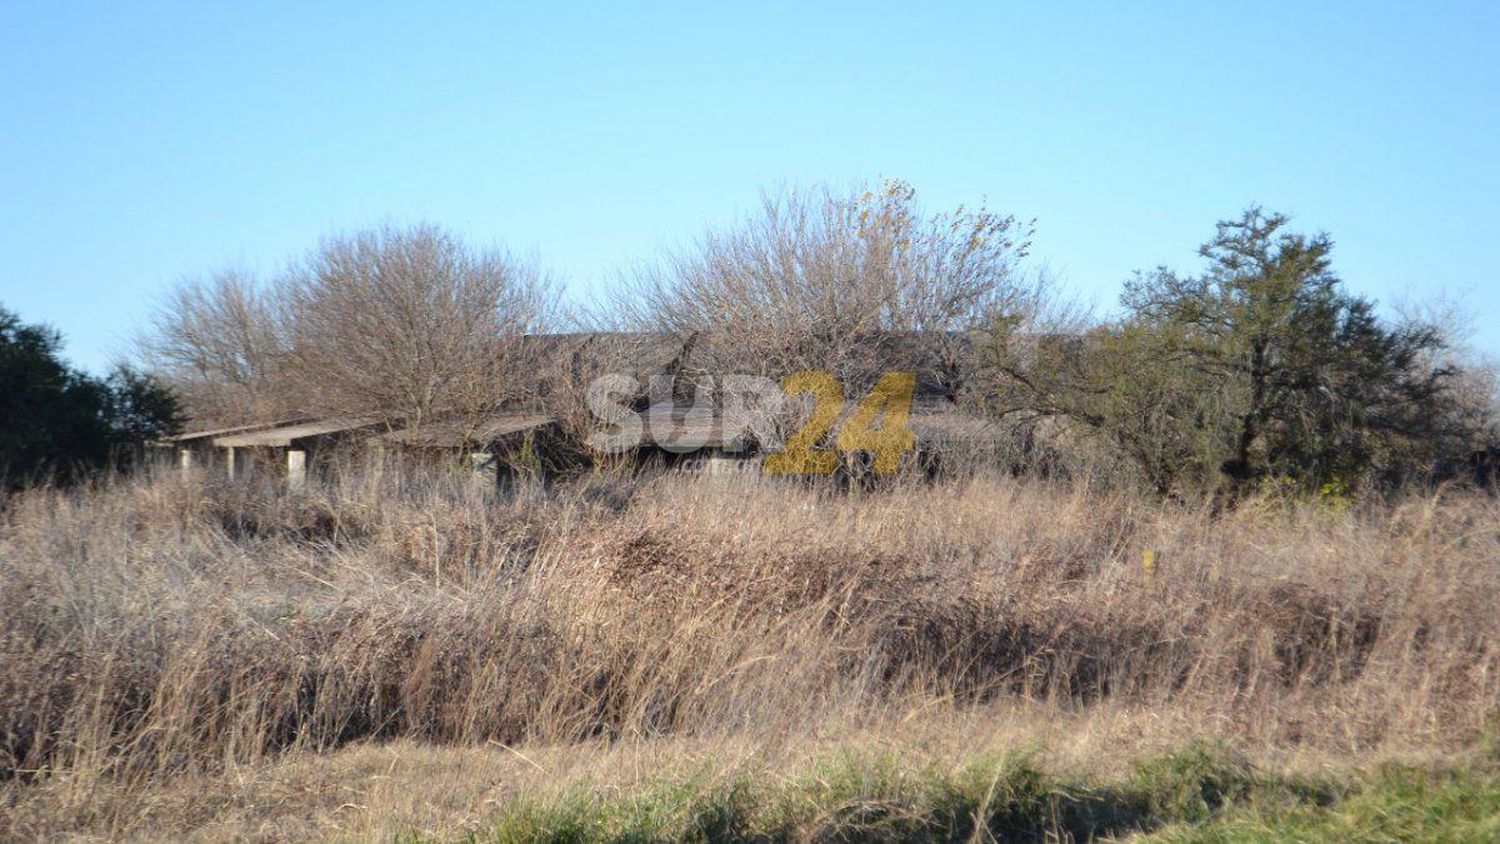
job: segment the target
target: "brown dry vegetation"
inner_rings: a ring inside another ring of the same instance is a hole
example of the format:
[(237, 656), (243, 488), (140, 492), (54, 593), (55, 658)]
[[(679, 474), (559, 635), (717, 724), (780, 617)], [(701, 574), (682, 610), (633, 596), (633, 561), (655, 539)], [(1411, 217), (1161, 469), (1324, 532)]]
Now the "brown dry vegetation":
[(841, 495), (791, 484), (687, 477), (597, 478), (500, 497), (460, 481), (372, 472), (300, 493), (161, 477), (78, 491), (31, 491), (6, 502), (0, 538), (0, 837), (49, 835), (261, 837), (475, 832), (508, 799), (583, 780), (603, 789), (684, 763), (768, 777), (837, 746), (875, 748), (929, 762), (984, 750), (1043, 747), (1063, 764), (1098, 769), (1131, 755), (1209, 735), (1259, 759), (1343, 760), (1464, 755), (1483, 741), (1500, 700), (1495, 603), (1500, 594), (1500, 502), (1457, 490), (1353, 506), (1256, 500), (1226, 515), (1088, 486), (995, 478)]

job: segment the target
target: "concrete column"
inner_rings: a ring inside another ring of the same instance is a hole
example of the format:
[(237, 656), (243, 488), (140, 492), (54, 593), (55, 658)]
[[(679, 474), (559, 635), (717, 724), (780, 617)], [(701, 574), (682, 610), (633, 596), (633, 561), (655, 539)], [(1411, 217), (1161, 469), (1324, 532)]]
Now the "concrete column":
[(469, 467), (472, 472), (474, 481), (485, 487), (498, 485), (498, 461), (490, 454), (486, 452), (469, 452), (467, 456)]
[(286, 483), (288, 488), (294, 490), (300, 489), (304, 486), (306, 478), (306, 450), (288, 449), (286, 457), (287, 463)]
[(225, 454), (227, 479), (231, 481), (235, 480), (237, 472), (236, 459), (236, 447), (225, 447)]
[(744, 471), (747, 464), (747, 459), (731, 454), (726, 454), (722, 452), (710, 452), (697, 459), (694, 467), (697, 472), (709, 476), (718, 476), (731, 475)]

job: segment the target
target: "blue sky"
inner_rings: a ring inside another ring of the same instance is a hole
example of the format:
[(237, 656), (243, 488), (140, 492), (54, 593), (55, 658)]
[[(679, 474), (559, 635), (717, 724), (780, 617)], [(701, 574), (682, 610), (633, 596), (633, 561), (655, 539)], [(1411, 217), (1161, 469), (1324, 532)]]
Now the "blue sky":
[(613, 272), (733, 219), (775, 185), (898, 177), (915, 184), (929, 209), (979, 202), (1038, 221), (1035, 255), (1081, 295), (1109, 306), (1132, 270), (1164, 263), (1187, 270), (1213, 223), (1256, 201), (1336, 238), (1336, 266), (1352, 288), (1381, 299), (1465, 294), (1483, 348), (1500, 353), (1500, 58), (1500, 13), (1492, 3), (1158, 3), (794, 4), (438, 5), (376, 10), (376, 4), (169, 4), (9, 3), (0, 9), (0, 304), (63, 329), (73, 361), (101, 370), (145, 319), (153, 300), (176, 278), (229, 265), (270, 272), (327, 234), (388, 221), (434, 220), (474, 239), (536, 253), (580, 296), (610, 283)]

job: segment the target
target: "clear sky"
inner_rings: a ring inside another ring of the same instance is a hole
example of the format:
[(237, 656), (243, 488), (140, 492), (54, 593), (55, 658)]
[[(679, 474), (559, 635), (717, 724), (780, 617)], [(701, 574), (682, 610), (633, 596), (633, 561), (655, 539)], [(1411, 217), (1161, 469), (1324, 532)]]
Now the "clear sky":
[(613, 272), (746, 211), (766, 186), (898, 177), (913, 183), (930, 209), (980, 201), (1038, 222), (1036, 253), (1076, 292), (1109, 306), (1131, 270), (1164, 263), (1187, 270), (1213, 223), (1256, 201), (1336, 238), (1336, 265), (1352, 288), (1384, 300), (1442, 292), (1467, 294), (1481, 346), (1500, 353), (1500, 3), (1138, 3), (810, 4), (496, 5), (242, 4), (11, 3), (0, 6), (0, 304), (63, 329), (74, 361), (102, 370), (173, 279), (231, 264), (268, 273), (327, 234), (377, 223), (430, 219), (478, 240), (536, 253), (580, 296), (609, 283)]

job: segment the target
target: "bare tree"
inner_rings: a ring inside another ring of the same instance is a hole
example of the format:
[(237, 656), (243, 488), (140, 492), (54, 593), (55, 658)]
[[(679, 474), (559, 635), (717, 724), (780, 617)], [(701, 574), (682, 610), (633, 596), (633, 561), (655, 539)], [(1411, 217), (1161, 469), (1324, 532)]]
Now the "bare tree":
[(400, 229), (388, 227), (325, 241), (283, 281), (294, 371), (324, 412), (376, 414), (390, 424), (418, 424), (437, 416), (478, 419), (501, 404), (528, 396), (535, 388), (528, 376), (528, 346), (524, 336), (546, 328), (556, 300), (550, 282), (534, 265), (501, 251), (472, 249), (436, 226), (420, 225)]
[(1500, 364), (1474, 345), (1474, 309), (1465, 296), (1441, 291), (1426, 298), (1408, 298), (1396, 301), (1392, 308), (1401, 324), (1425, 327), (1439, 336), (1441, 343), (1424, 354), (1418, 365), (1434, 371), (1443, 370), (1450, 372), (1446, 402), (1429, 408), (1428, 420), (1434, 431), (1444, 431), (1453, 443), (1452, 447), (1473, 450), (1485, 449), (1500, 440)]
[(149, 332), (138, 344), (148, 367), (179, 392), (199, 427), (252, 420), (269, 420), (294, 412), (294, 398), (287, 388), (289, 342), (275, 292), (264, 287), (247, 273), (230, 269), (202, 278), (187, 278), (178, 283), (156, 307)]
[(499, 405), (531, 396), (537, 385), (532, 360), (541, 348), (525, 337), (550, 325), (556, 301), (551, 283), (533, 264), (501, 251), (474, 249), (434, 225), (386, 227), (329, 239), (268, 284), (261, 285), (245, 273), (227, 272), (182, 282), (163, 301), (141, 346), (148, 365), (180, 389), (198, 426), (305, 415), (374, 415), (391, 425), (419, 424), (434, 417), (478, 422)]
[(694, 358), (723, 371), (775, 376), (808, 368), (829, 371), (850, 390), (866, 388), (892, 363), (892, 348), (879, 342), (894, 336), (928, 338), (920, 352), (931, 363), (952, 355), (954, 340), (995, 313), (1020, 307), (1029, 294), (1015, 267), (1027, 250), (1030, 227), (1005, 214), (961, 207), (949, 213), (925, 214), (917, 206), (913, 188), (893, 180), (878, 188), (839, 193), (825, 187), (764, 198), (759, 212), (732, 230), (707, 232), (692, 250), (670, 255), (630, 276), (618, 305), (635, 327), (695, 338)]

